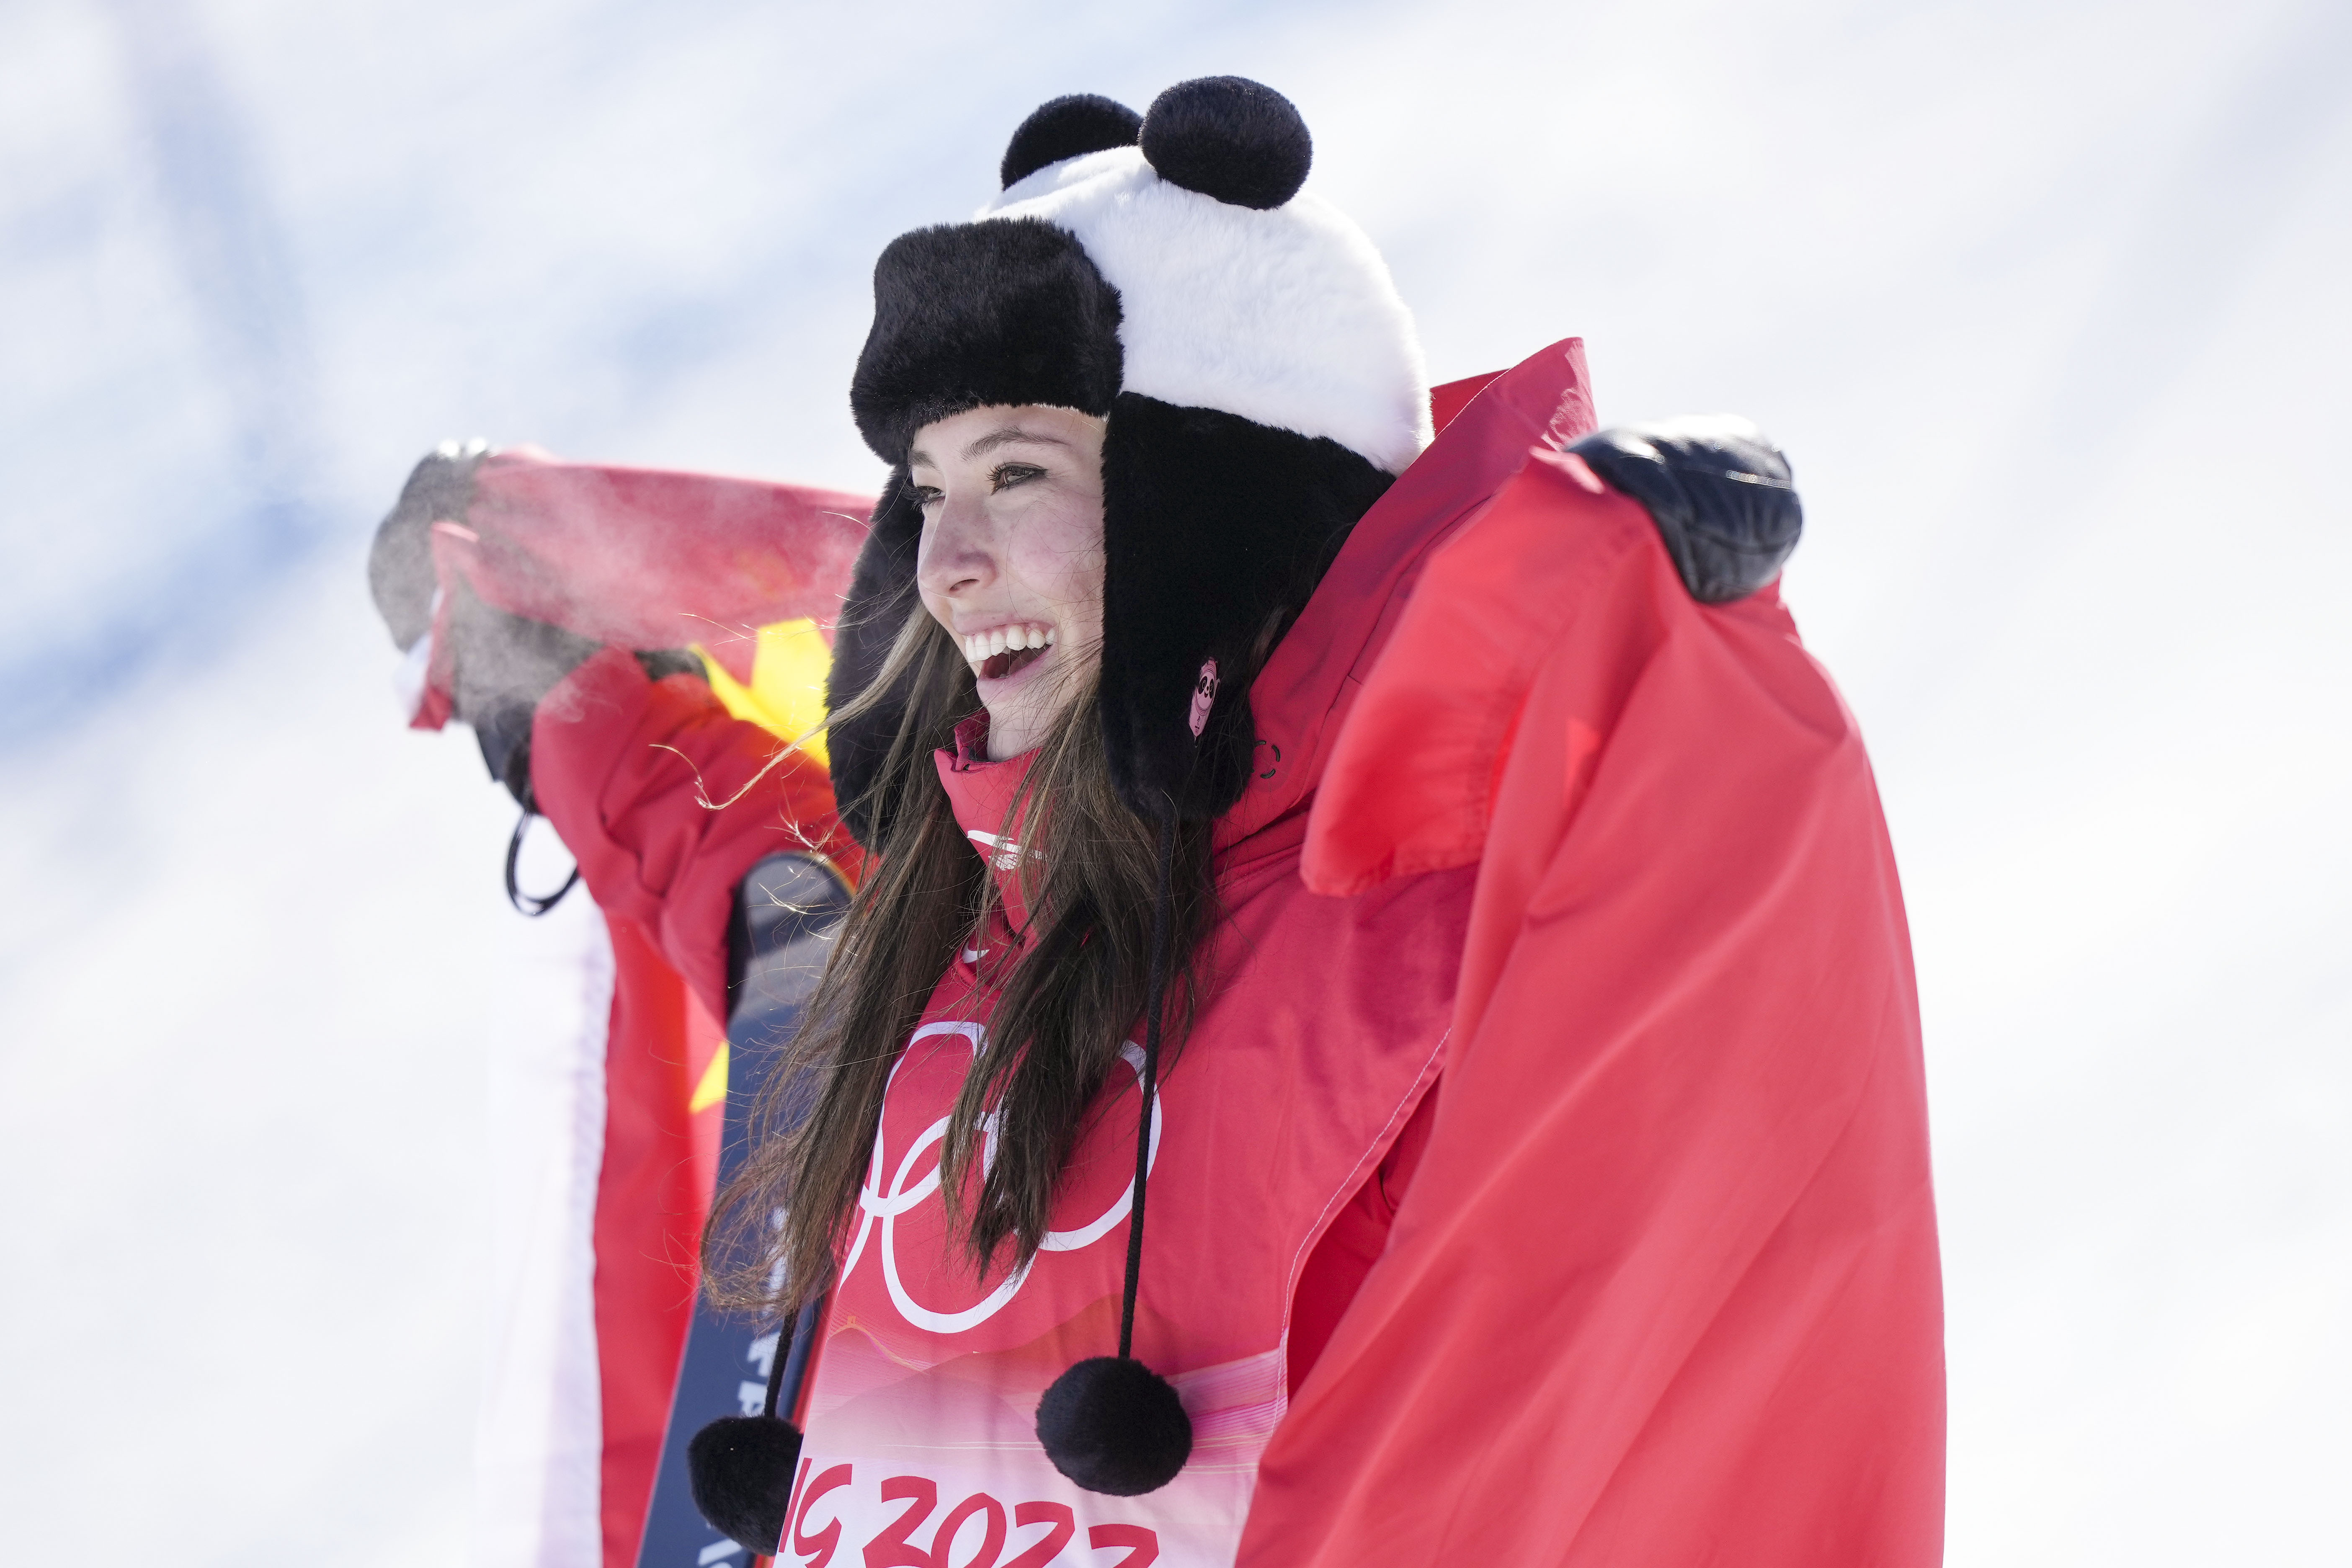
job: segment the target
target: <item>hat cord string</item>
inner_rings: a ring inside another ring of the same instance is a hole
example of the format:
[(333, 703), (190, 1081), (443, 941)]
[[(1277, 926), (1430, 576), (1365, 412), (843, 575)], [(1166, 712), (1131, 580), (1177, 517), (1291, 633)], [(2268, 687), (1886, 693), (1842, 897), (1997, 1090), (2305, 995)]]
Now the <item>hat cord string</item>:
[(804, 1304), (793, 1318), (780, 1327), (780, 1343), (771, 1363), (761, 1414), (772, 1418), (781, 1413), (788, 1419), (798, 1405), (800, 1388), (805, 1378), (816, 1333), (820, 1328), (826, 1298), (820, 1296)]
[(1159, 850), (1149, 975), (1139, 1116), (1118, 1354), (1122, 1361), (1130, 1358), (1141, 1261), (1152, 1124), (1156, 1109), (1167, 952), (1171, 901), (1172, 866), (1176, 825), (1172, 809), (1160, 817), (1158, 826)]

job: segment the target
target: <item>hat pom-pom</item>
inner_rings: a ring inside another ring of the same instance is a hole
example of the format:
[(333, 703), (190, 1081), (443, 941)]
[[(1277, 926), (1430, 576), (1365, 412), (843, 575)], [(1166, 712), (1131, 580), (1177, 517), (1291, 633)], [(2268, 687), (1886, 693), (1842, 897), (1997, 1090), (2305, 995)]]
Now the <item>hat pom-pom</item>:
[(723, 1416), (700, 1428), (688, 1446), (690, 1492), (696, 1507), (712, 1526), (755, 1553), (773, 1553), (783, 1533), (802, 1436), (791, 1423), (772, 1415)]
[(1066, 159), (1137, 142), (1143, 119), (1132, 110), (1101, 95), (1074, 94), (1054, 99), (1033, 112), (1013, 133), (1000, 165), (1001, 184), (1008, 188), (1037, 170)]
[(1181, 1470), (1189, 1458), (1192, 1441), (1192, 1424), (1172, 1385), (1136, 1359), (1097, 1356), (1074, 1363), (1049, 1386), (1038, 1406), (1036, 1430), (1046, 1454), (1062, 1475), (1086, 1489), (1115, 1496), (1139, 1496), (1162, 1488)]
[(1155, 99), (1144, 116), (1139, 135), (1143, 156), (1162, 180), (1231, 205), (1263, 210), (1283, 206), (1299, 191), (1310, 169), (1313, 143), (1302, 117), (1287, 99), (1257, 82), (1234, 76), (1197, 79), (1171, 87)]

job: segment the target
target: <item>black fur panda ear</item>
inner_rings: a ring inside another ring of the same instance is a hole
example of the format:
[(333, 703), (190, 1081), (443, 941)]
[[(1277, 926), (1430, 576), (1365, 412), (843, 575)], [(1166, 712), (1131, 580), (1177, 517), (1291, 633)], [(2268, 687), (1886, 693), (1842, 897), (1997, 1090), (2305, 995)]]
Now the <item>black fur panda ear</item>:
[(1015, 130), (1000, 167), (1002, 185), (1007, 188), (1037, 170), (1067, 158), (1136, 143), (1143, 121), (1134, 110), (1108, 98), (1093, 94), (1074, 94), (1055, 99), (1038, 108)]
[(1261, 84), (1237, 77), (1213, 77), (1179, 83), (1155, 98), (1143, 121), (1139, 138), (1145, 158), (1163, 180), (1228, 204), (1269, 210), (1286, 204), (1302, 186), (1311, 165), (1312, 141), (1298, 110), (1286, 98)]

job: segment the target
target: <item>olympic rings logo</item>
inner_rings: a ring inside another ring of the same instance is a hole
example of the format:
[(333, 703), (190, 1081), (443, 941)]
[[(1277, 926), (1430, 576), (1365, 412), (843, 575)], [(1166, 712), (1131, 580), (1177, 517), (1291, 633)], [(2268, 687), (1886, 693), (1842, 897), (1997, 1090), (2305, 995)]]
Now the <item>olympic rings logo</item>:
[[(918, 1179), (913, 1175), (920, 1156), (945, 1139), (950, 1119), (944, 1116), (932, 1122), (898, 1161), (887, 1190), (877, 1184), (887, 1165), (884, 1130), (879, 1127), (858, 1204), (861, 1212), (857, 1232), (840, 1277), (845, 1279), (856, 1268), (869, 1240), (878, 1227), (880, 1265), (892, 1304), (911, 1325), (940, 1334), (960, 1333), (987, 1321), (1015, 1299), (1034, 1264), (1024, 1264), (979, 1303), (958, 1311), (938, 1312), (917, 1302), (907, 1289), (899, 1270), (895, 1244), (897, 1220), (940, 1189), (942, 1173), (936, 1160)], [(1135, 1192), (1132, 1176), (1119, 1197), (1093, 1221), (1072, 1229), (1049, 1231), (1041, 1243), (1041, 1252), (1074, 1251), (1097, 1241), (1128, 1216)], [(925, 1038), (952, 1035), (964, 1038), (977, 1058), (987, 1044), (983, 1025), (970, 1022), (947, 1022), (921, 1026), (910, 1036), (908, 1050)], [(1154, 1097), (1146, 1172), (1155, 1165), (1162, 1134), (1161, 1105)], [(998, 1142), (998, 1118), (992, 1113), (982, 1121), (984, 1173), (992, 1163)], [(1118, 1057), (1141, 1083), (1145, 1055), (1131, 1042), (1123, 1045)], [(886, 1098), (908, 1056), (902, 1052), (886, 1088)]]

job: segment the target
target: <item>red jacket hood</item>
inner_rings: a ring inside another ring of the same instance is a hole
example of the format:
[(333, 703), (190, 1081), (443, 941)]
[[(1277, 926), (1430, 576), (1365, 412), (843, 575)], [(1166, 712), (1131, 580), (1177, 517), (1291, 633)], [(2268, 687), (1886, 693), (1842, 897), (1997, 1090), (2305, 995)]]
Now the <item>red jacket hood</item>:
[(1255, 774), (1243, 797), (1218, 824), (1216, 844), (1226, 849), (1298, 811), (1313, 795), (1356, 693), (1390, 636), (1426, 560), (1523, 467), (1531, 446), (1564, 447), (1596, 427), (1581, 338), (1553, 342), (1507, 372), (1444, 385), (1432, 395), (1438, 437), (1359, 521), (1309, 602), (1261, 672), (1250, 694), (1257, 741)]

